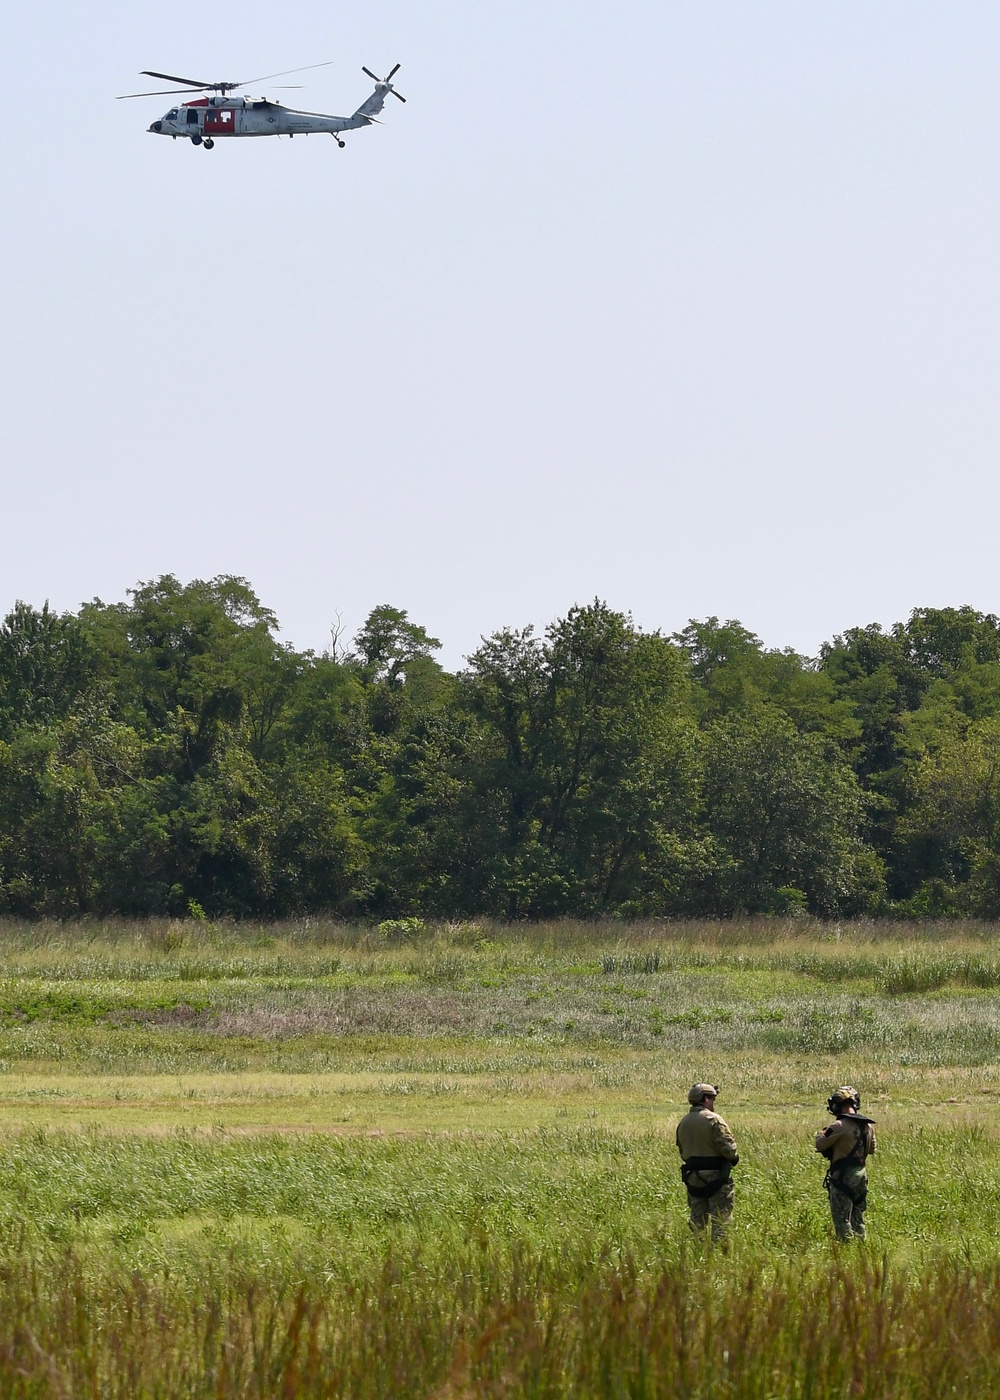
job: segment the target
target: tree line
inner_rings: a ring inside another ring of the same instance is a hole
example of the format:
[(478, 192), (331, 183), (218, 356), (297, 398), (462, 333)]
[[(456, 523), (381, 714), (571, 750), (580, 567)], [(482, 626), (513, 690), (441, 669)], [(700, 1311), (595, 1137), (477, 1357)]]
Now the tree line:
[(375, 607), (349, 648), (299, 652), (279, 641), (277, 621), (244, 580), (228, 576), (183, 585), (170, 575), (135, 587), (121, 604), (94, 601), (69, 614), (17, 603), (0, 628), (0, 912), (28, 916), (185, 914), (276, 917), (320, 910), (361, 917), (497, 915), (501, 917), (726, 915), (807, 910), (819, 915), (1000, 916), (1000, 620), (969, 608), (916, 609), (905, 623), (854, 628), (824, 645), (817, 659), (768, 648), (740, 623), (709, 618), (670, 636), (646, 631), (600, 601), (574, 608), (543, 631), (505, 629), (485, 639), (461, 671), (449, 673), (434, 659), (440, 643), (398, 608)]

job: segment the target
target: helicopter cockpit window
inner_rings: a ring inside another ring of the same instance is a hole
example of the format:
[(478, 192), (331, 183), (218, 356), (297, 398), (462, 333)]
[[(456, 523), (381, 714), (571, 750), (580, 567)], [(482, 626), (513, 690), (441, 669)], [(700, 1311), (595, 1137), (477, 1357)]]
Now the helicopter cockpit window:
[(189, 109), (187, 111), (187, 124), (197, 124), (198, 120), (198, 114), (197, 110)]
[(168, 120), (175, 120), (178, 116), (178, 109), (170, 109), (165, 119)]

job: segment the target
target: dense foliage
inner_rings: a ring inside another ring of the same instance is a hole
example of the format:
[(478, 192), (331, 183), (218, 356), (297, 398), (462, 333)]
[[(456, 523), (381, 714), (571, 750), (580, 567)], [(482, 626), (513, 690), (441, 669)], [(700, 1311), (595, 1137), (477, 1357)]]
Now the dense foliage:
[(447, 674), (433, 657), (439, 643), (397, 608), (376, 607), (347, 652), (298, 653), (278, 641), (276, 619), (241, 578), (182, 584), (168, 575), (131, 591), (125, 604), (90, 603), (71, 615), (18, 603), (0, 628), (0, 911), (29, 915), (189, 913), (281, 915), (319, 909), (350, 915), (489, 913), (508, 918), (614, 913), (629, 916), (790, 911), (1000, 916), (1000, 620), (968, 608), (915, 611), (906, 623), (853, 629), (824, 647), (818, 660), (770, 649), (737, 622), (695, 621), (674, 637), (645, 632), (601, 602), (574, 608), (539, 637), (529, 628), (489, 636), (459, 674)]

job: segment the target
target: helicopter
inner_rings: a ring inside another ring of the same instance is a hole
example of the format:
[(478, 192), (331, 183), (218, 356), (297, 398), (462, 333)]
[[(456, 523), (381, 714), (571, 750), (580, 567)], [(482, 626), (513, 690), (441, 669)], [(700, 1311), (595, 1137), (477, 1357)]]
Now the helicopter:
[[(341, 132), (367, 127), (377, 121), (389, 93), (405, 104), (406, 99), (396, 90), (391, 81), (402, 65), (398, 62), (385, 78), (380, 79), (367, 66), (361, 69), (375, 84), (375, 90), (350, 117), (343, 117), (300, 111), (285, 107), (280, 101), (231, 95), (253, 84), (330, 65), (330, 61), (240, 82), (205, 82), (143, 69), (142, 75), (185, 85), (179, 88), (124, 95), (117, 100), (179, 94), (192, 95), (192, 100), (174, 107), (147, 128), (149, 132), (189, 140), (193, 146), (211, 150), (218, 138), (307, 135), (318, 133), (331, 134), (340, 148), (346, 147)], [(194, 98), (193, 93), (209, 94)]]

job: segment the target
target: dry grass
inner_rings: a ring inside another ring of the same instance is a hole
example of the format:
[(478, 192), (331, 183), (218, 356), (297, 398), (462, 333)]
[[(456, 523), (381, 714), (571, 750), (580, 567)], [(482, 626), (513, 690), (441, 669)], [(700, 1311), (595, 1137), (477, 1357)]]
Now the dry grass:
[(250, 1397), (455, 1400), (528, 1396), (705, 1400), (816, 1399), (836, 1395), (901, 1400), (977, 1397), (994, 1393), (1000, 1338), (996, 1310), (1000, 1276), (995, 1269), (946, 1268), (900, 1273), (868, 1260), (830, 1260), (824, 1269), (783, 1269), (762, 1280), (757, 1273), (667, 1260), (641, 1269), (632, 1260), (554, 1261), (523, 1250), (501, 1256), (484, 1244), (441, 1268), (427, 1267), (418, 1256), (389, 1258), (380, 1269), (349, 1284), (248, 1278), (235, 1260), (193, 1289), (166, 1278), (94, 1279), (70, 1255), (24, 1272), (9, 1264), (0, 1274), (0, 1381), (9, 1400), (92, 1395), (123, 1400), (151, 1397)]

